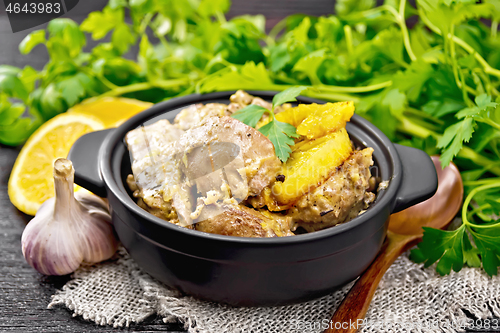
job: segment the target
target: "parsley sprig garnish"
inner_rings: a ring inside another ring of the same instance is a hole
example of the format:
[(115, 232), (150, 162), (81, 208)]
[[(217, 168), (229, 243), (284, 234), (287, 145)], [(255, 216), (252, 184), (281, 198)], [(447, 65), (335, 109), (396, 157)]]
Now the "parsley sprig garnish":
[(287, 102), (291, 102), (296, 101), (296, 97), (308, 87), (302, 86), (289, 88), (275, 95), (272, 102), (272, 110), (269, 110), (261, 106), (252, 104), (245, 107), (239, 110), (231, 116), (247, 125), (255, 128), (257, 124), (264, 114), (264, 113), (268, 113), (271, 120), (265, 125), (258, 130), (269, 139), (274, 145), (276, 155), (282, 162), (286, 162), (290, 155), (291, 151), (291, 147), (295, 143), (293, 139), (299, 137), (294, 126), (287, 123), (281, 122), (275, 118), (274, 109), (279, 106)]
[[(500, 235), (500, 220), (498, 216), (500, 209), (500, 200), (491, 198), (500, 192), (500, 180), (496, 179), (465, 182), (466, 186), (474, 187), (466, 198), (462, 210), (462, 224), (458, 229), (451, 231), (441, 230), (424, 227), (423, 241), (418, 244), (418, 249), (411, 250), (411, 258), (417, 262), (424, 262), (426, 267), (438, 262), (435, 270), (442, 275), (449, 274), (452, 269), (457, 272), (466, 264), (472, 267), (480, 267), (482, 261), (482, 266), (488, 275), (497, 275), (497, 268), (500, 264), (500, 243), (497, 239)], [(475, 209), (469, 210), (468, 208), (473, 198), (477, 205)]]

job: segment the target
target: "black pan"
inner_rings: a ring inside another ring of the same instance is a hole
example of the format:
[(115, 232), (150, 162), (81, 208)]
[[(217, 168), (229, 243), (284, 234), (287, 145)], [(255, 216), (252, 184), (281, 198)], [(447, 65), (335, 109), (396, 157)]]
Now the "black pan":
[[(431, 197), (437, 189), (437, 176), (431, 159), (421, 150), (394, 144), (378, 129), (362, 117), (354, 115), (346, 127), (351, 139), (360, 147), (373, 147), (375, 165), (371, 172), (390, 182), (389, 186), (378, 193), (376, 200), (366, 212), (348, 222), (320, 231), (295, 236), (279, 238), (247, 238), (210, 234), (177, 226), (154, 216), (136, 205), (125, 182), (126, 176), (131, 173), (129, 154), (124, 143), (124, 136), (132, 129), (164, 119), (172, 120), (181, 109), (194, 103), (227, 102), (232, 92), (220, 92), (204, 95), (192, 95), (174, 99), (157, 104), (130, 119), (118, 128), (88, 134), (80, 138), (72, 147), (68, 158), (74, 162), (76, 183), (101, 196), (108, 198), (113, 210), (113, 222), (118, 237), (133, 258), (146, 272), (167, 285), (200, 298), (237, 305), (274, 305), (298, 302), (322, 296), (355, 279), (371, 264), (380, 249), (385, 237), (389, 215)], [(270, 101), (276, 92), (260, 91), (250, 91), (249, 93)], [(308, 103), (325, 103), (321, 101), (299, 97), (297, 101)]]

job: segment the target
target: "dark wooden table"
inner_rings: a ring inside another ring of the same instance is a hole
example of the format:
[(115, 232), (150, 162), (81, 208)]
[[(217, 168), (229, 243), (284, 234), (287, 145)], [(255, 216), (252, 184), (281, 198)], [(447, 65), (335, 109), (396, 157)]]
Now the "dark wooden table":
[[(57, 277), (47, 277), (38, 273), (26, 263), (22, 255), (20, 241), (22, 232), (26, 224), (32, 218), (17, 210), (8, 200), (7, 185), (10, 172), (20, 149), (0, 145), (0, 332), (117, 332), (110, 326), (103, 327), (77, 317), (73, 318), (71, 312), (63, 308), (47, 309), (51, 296), (69, 280), (69, 276)], [(284, 16), (295, 13), (303, 13), (318, 15), (333, 12), (333, 0), (259, 0), (255, 1), (233, 0), (233, 5), (229, 16), (264, 13), (270, 25), (274, 24)], [(3, 2), (0, 2), (0, 64), (7, 64), (21, 67), (28, 64), (40, 70), (47, 61), (46, 51), (40, 46), (28, 55), (19, 55), (18, 44), (30, 31), (43, 28), (43, 26), (13, 34), (7, 19)], [(182, 325), (164, 324), (159, 317), (154, 316), (139, 324), (132, 324), (128, 331), (149, 332), (163, 331), (182, 332)], [(81, 0), (77, 7), (67, 15), (79, 22), (91, 11), (100, 9), (108, 1), (98, 0)]]

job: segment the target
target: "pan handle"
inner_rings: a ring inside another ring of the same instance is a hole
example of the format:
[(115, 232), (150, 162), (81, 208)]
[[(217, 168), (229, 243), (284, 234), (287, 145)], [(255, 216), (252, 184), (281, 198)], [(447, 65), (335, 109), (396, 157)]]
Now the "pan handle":
[(107, 196), (105, 185), (102, 179), (99, 167), (99, 150), (104, 140), (114, 129), (109, 129), (105, 130), (99, 131), (89, 133), (79, 138), (73, 145), (68, 155), (68, 159), (72, 161), (75, 171), (75, 183), (83, 187), (97, 195), (103, 197)]
[(423, 151), (418, 149), (395, 144), (396, 149), (400, 158), (402, 167), (402, 181), (396, 197), (392, 206), (392, 213), (398, 212), (420, 202), (424, 201), (433, 196), (437, 189), (438, 183), (436, 170), (431, 158)]

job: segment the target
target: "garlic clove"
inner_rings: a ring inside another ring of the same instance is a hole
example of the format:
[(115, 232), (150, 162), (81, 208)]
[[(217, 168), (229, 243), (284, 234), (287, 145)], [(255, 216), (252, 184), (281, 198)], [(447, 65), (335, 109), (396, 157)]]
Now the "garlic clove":
[(74, 179), (74, 171), (71, 161), (64, 159), (57, 159), (54, 164), (54, 180), (56, 196), (48, 200), (41, 206), (37, 213), (24, 230), (21, 241), (23, 254), (29, 264), (44, 275), (63, 275), (68, 274), (76, 270), (82, 262), (95, 263), (108, 259), (115, 253), (118, 243), (114, 235), (109, 207), (107, 201), (94, 195), (87, 191), (80, 191), (74, 195), (73, 191)]

